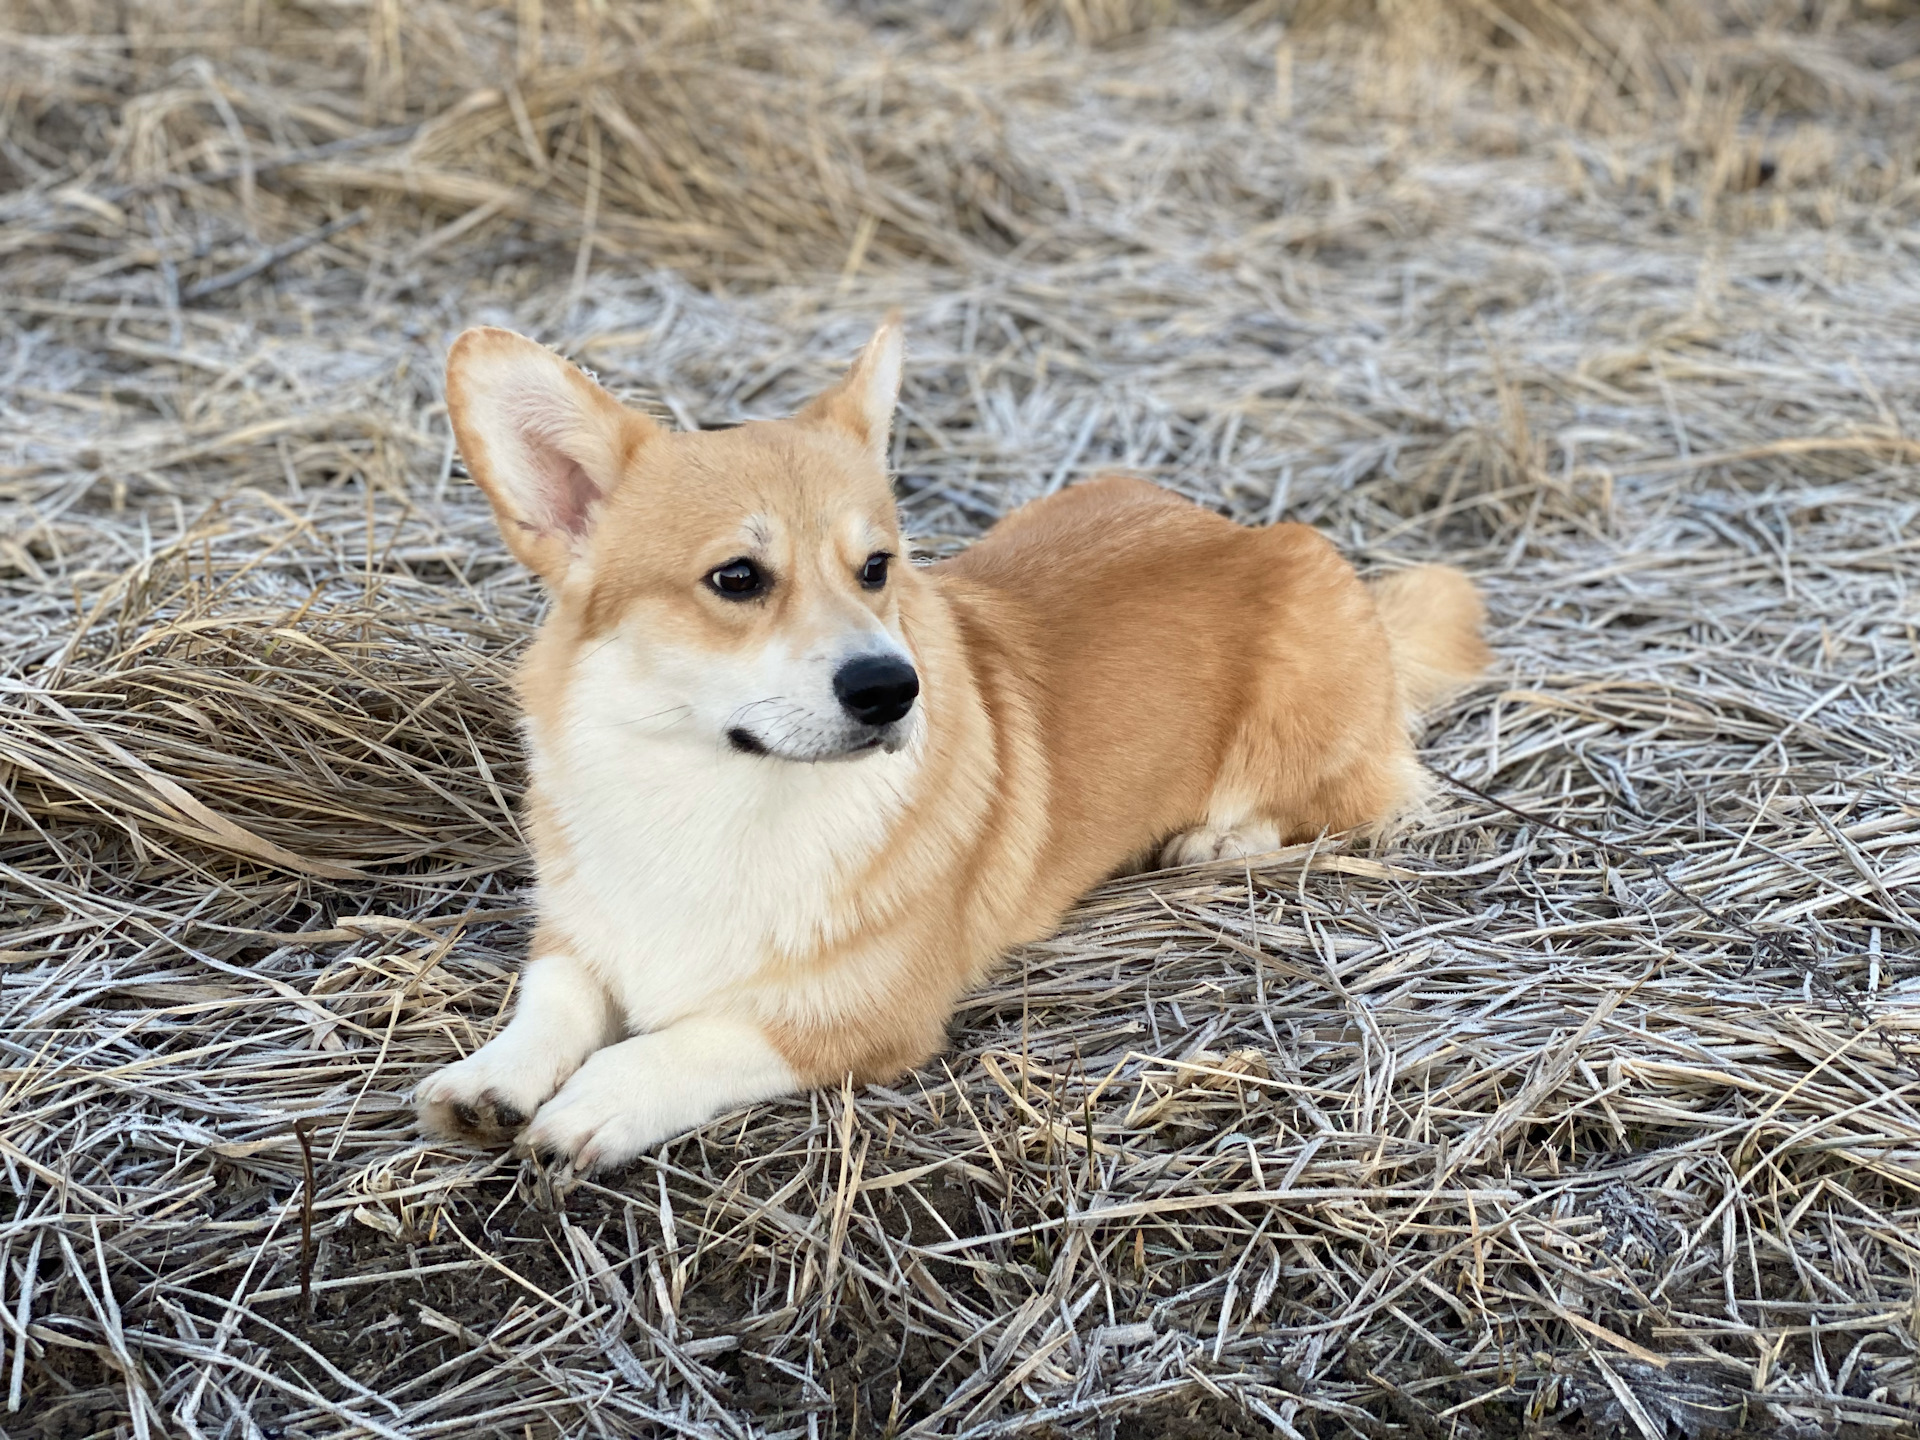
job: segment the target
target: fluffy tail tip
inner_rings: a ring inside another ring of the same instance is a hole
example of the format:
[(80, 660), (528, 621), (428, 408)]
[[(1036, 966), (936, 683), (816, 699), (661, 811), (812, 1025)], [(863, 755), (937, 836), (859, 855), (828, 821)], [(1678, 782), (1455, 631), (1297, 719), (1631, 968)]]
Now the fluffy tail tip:
[(1389, 637), (1394, 667), (1405, 705), (1412, 714), (1427, 709), (1467, 686), (1486, 669), (1492, 657), (1481, 635), (1486, 609), (1477, 588), (1465, 573), (1448, 566), (1423, 565), (1381, 577), (1371, 587), (1376, 606)]

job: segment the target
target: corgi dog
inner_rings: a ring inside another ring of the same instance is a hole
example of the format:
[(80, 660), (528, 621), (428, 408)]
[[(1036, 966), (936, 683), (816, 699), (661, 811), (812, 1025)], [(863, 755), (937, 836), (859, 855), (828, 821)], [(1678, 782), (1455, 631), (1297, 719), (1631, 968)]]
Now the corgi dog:
[(1424, 787), (1409, 737), (1411, 716), (1483, 670), (1482, 602), (1463, 573), (1429, 565), (1365, 585), (1325, 538), (1298, 523), (1250, 530), (1137, 478), (1098, 477), (1024, 505), (960, 555), (925, 568), (910, 564), (886, 465), (903, 357), (900, 327), (889, 320), (839, 381), (789, 419), (678, 433), (623, 405), (558, 354), (511, 332), (481, 327), (460, 335), (448, 358), (446, 399), (460, 448), (510, 550), (545, 582), (552, 608), (518, 673), (531, 775), (525, 811), (537, 872), (537, 923), (510, 1021), (493, 1040), (419, 1085), (416, 1108), (432, 1133), (548, 1155), (582, 1173), (614, 1166), (724, 1111), (817, 1085), (891, 1080), (939, 1051), (954, 1004), (1011, 947), (1046, 936), (1087, 889), (1125, 869), (1254, 855), (1322, 834), (1383, 826), (1415, 805)]

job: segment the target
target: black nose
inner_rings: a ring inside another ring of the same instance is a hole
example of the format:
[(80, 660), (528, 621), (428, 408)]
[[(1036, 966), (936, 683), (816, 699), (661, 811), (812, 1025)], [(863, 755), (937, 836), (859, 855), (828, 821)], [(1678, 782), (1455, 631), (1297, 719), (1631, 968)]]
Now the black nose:
[(844, 707), (858, 722), (872, 726), (882, 726), (898, 720), (908, 713), (919, 691), (918, 677), (911, 664), (896, 656), (870, 655), (851, 659), (840, 667), (833, 679), (834, 692)]

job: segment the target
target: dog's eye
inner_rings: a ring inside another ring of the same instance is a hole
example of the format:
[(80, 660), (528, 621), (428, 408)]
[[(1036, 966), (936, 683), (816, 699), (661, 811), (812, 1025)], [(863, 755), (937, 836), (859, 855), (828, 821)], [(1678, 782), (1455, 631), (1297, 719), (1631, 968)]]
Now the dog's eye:
[(876, 552), (867, 559), (860, 573), (860, 581), (867, 589), (878, 589), (883, 587), (887, 580), (889, 555), (885, 552)]
[(757, 565), (747, 559), (737, 559), (717, 568), (708, 574), (707, 582), (717, 593), (725, 598), (738, 600), (752, 598), (764, 592), (767, 587), (766, 577)]

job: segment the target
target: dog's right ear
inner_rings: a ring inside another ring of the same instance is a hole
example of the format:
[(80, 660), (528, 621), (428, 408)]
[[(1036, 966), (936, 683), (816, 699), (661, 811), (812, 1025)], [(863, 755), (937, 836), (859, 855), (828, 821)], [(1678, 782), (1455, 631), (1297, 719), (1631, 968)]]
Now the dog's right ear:
[(646, 416), (627, 409), (579, 369), (538, 343), (504, 329), (473, 327), (458, 337), (447, 358), (446, 396), (452, 426), (471, 475), (490, 500), (501, 533), (513, 554), (556, 590), (581, 555), (602, 501), (618, 484), (634, 451), (660, 431)]

